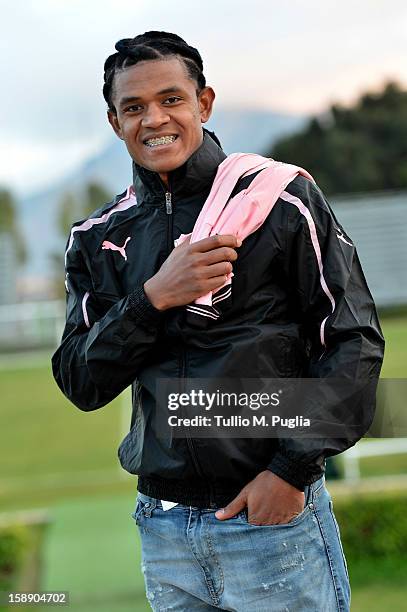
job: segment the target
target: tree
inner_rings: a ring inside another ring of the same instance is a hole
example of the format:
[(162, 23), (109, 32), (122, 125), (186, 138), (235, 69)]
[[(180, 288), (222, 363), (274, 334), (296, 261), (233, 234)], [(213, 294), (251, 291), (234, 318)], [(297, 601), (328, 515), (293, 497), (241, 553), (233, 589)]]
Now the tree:
[(388, 189), (400, 189), (407, 188), (407, 91), (403, 91), (399, 85), (389, 81), (379, 93), (368, 92), (362, 95), (353, 106), (346, 108), (338, 104), (332, 105), (327, 113), (319, 117), (313, 117), (302, 131), (289, 137), (281, 139), (266, 155), (276, 159), (305, 167), (314, 177), (327, 194)]
[[(84, 188), (82, 194), (78, 195), (71, 192), (66, 192), (62, 197), (59, 204), (58, 225), (61, 235), (66, 239), (73, 223), (89, 216), (105, 203), (109, 202), (112, 198), (111, 194), (101, 185), (95, 182), (90, 182)], [(57, 297), (62, 298), (65, 296), (64, 275), (64, 255), (62, 252), (54, 253), (50, 253), (55, 271), (55, 293)]]
[(58, 220), (58, 224), (60, 231), (65, 238), (67, 236), (73, 223), (88, 216), (105, 203), (109, 202), (112, 197), (111, 193), (106, 190), (103, 185), (94, 182), (90, 182), (83, 188), (83, 193), (78, 196), (70, 192), (64, 193), (60, 201)]
[(11, 235), (16, 246), (16, 253), (18, 262), (22, 264), (26, 261), (27, 255), (24, 239), (19, 227), (18, 221), (16, 201), (10, 191), (4, 188), (0, 188), (0, 233), (7, 233)]

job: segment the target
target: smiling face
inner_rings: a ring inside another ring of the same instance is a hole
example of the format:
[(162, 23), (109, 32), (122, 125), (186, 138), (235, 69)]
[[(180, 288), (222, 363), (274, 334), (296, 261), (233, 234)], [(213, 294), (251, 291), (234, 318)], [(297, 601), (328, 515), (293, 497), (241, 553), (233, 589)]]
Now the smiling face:
[(181, 166), (201, 146), (203, 135), (202, 126), (210, 117), (215, 96), (212, 88), (206, 86), (197, 96), (197, 83), (190, 78), (182, 61), (173, 56), (169, 59), (142, 61), (119, 72), (114, 76), (113, 95), (113, 103), (117, 114), (108, 110), (108, 119), (115, 132), (125, 143), (131, 157), (138, 165), (158, 173), (167, 186), (167, 173)]

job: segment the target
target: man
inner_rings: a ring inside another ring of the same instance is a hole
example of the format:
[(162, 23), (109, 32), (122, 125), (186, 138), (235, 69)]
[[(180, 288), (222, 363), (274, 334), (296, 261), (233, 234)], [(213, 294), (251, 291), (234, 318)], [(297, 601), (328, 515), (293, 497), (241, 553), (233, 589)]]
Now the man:
[[(350, 591), (346, 565), (330, 497), (324, 482), (325, 457), (344, 451), (362, 436), (305, 440), (294, 438), (213, 438), (157, 436), (152, 424), (157, 404), (156, 382), (160, 379), (343, 377), (350, 379), (379, 376), (384, 347), (380, 325), (353, 244), (335, 218), (318, 186), (300, 175), (290, 183), (260, 228), (241, 242), (232, 235), (218, 235), (174, 246), (174, 239), (191, 231), (213, 183), (218, 167), (226, 157), (213, 134), (201, 128), (211, 115), (215, 94), (204, 79), (201, 55), (176, 34), (154, 31), (116, 43), (117, 52), (106, 60), (104, 94), (108, 107), (108, 119), (117, 136), (123, 140), (133, 161), (134, 181), (128, 190), (72, 228), (66, 251), (67, 323), (62, 341), (52, 360), (54, 376), (63, 392), (81, 410), (90, 411), (104, 406), (131, 384), (134, 396), (131, 429), (118, 450), (123, 469), (138, 475), (138, 496), (134, 517), (140, 529), (147, 596), (154, 610), (322, 611), (349, 610)], [(233, 269), (233, 303), (220, 319), (201, 329), (188, 324), (184, 306), (222, 285)], [(257, 172), (238, 180), (232, 196), (249, 187)]]

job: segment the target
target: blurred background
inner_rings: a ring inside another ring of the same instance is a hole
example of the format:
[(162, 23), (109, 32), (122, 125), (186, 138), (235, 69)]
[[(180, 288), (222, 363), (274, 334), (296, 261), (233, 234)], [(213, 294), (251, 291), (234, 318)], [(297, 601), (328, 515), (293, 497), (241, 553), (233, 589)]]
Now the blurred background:
[[(214, 114), (206, 127), (215, 131), (227, 153), (238, 151), (255, 152), (306, 167), (324, 191), (336, 215), (357, 246), (367, 280), (378, 307), (387, 343), (383, 379), (406, 379), (407, 368), (407, 4), (398, 0), (341, 0), (292, 0), (288, 3), (254, 0), (250, 2), (209, 0), (202, 4), (114, 0), (0, 0), (1, 99), (0, 230), (0, 499), (0, 590), (69, 590), (72, 609), (83, 612), (102, 610), (120, 612), (148, 610), (141, 571), (138, 531), (131, 516), (136, 500), (136, 480), (118, 467), (117, 447), (130, 426), (130, 395), (127, 391), (110, 405), (89, 414), (80, 412), (64, 398), (51, 377), (50, 358), (62, 335), (65, 311), (63, 256), (70, 225), (122, 192), (131, 183), (131, 163), (126, 150), (108, 126), (102, 92), (103, 64), (117, 40), (152, 29), (176, 32), (201, 51), (207, 81), (217, 92)], [(407, 593), (407, 438), (368, 436), (328, 465), (328, 483), (342, 535), (352, 586), (352, 611), (404, 610)]]

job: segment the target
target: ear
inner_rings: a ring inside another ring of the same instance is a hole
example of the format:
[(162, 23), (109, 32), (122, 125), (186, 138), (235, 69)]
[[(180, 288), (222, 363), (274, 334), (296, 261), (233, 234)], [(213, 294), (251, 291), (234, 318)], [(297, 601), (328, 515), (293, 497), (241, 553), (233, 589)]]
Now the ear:
[(107, 113), (108, 121), (113, 129), (116, 135), (122, 140), (123, 140), (123, 136), (121, 128), (116, 114), (109, 110)]
[(212, 113), (213, 104), (215, 99), (215, 93), (211, 86), (206, 86), (200, 93), (198, 97), (198, 102), (200, 111), (201, 123), (206, 123), (209, 119)]

